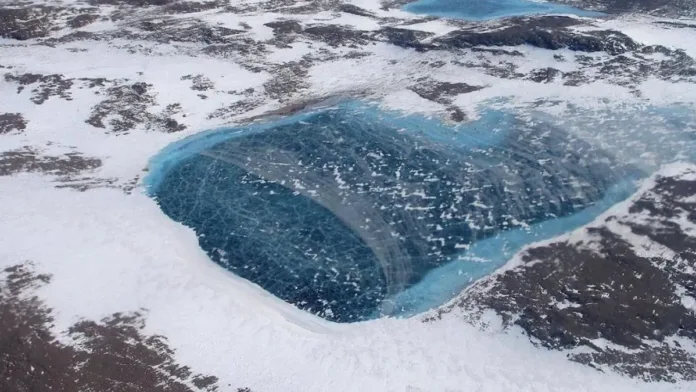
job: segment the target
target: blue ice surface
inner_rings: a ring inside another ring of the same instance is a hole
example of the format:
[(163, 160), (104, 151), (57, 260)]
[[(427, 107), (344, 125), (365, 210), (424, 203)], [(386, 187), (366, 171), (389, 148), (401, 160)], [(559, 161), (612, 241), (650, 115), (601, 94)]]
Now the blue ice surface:
[(405, 5), (403, 9), (411, 13), (474, 21), (480, 21), (511, 17), (519, 16), (545, 14), (568, 14), (586, 17), (594, 17), (603, 16), (600, 12), (584, 10), (565, 5), (542, 1), (516, 0), (419, 0)]
[[(297, 307), (333, 321), (350, 322), (385, 316), (408, 316), (444, 303), (477, 278), (492, 272), (524, 245), (577, 228), (632, 192), (630, 176), (611, 161), (611, 157), (556, 129), (535, 125), (530, 127), (508, 113), (486, 109), (478, 120), (454, 128), (429, 118), (384, 111), (363, 102), (349, 101), (332, 107), (319, 108), (262, 123), (201, 133), (168, 146), (152, 159), (145, 182), (147, 190), (169, 217), (196, 230), (200, 245), (213, 261)], [(465, 252), (453, 244), (470, 246)], [(320, 190), (316, 195), (301, 190)], [(343, 179), (334, 181), (336, 172)]]
[(294, 115), (285, 117), (272, 121), (264, 122), (238, 127), (227, 127), (201, 132), (168, 145), (149, 160), (148, 169), (148, 174), (144, 179), (144, 185), (148, 193), (152, 196), (160, 184), (163, 179), (173, 166), (185, 159), (194, 156), (204, 150), (224, 141), (258, 132), (262, 132), (276, 126), (301, 121), (312, 115), (312, 112), (301, 112)]
[(381, 311), (395, 317), (409, 317), (440, 306), (455, 297), (474, 281), (487, 275), (507, 262), (526, 245), (553, 238), (590, 223), (609, 208), (626, 199), (636, 191), (635, 181), (625, 180), (612, 187), (602, 199), (578, 213), (565, 217), (543, 221), (525, 228), (521, 228), (500, 232), (494, 236), (476, 242), (450, 262), (430, 271), (421, 281), (391, 298), (384, 300)]
[[(505, 135), (506, 128), (512, 123), (513, 117), (508, 113), (496, 110), (486, 110), (478, 121), (460, 125), (450, 126), (432, 118), (379, 109), (373, 103), (349, 100), (339, 103), (336, 108), (357, 112), (362, 116), (374, 121), (387, 120), (394, 126), (416, 135), (423, 136), (444, 143), (452, 143), (473, 148), (493, 145), (501, 140)], [(318, 106), (287, 116), (236, 127), (227, 127), (201, 132), (168, 145), (149, 160), (148, 168), (149, 174), (144, 179), (144, 184), (147, 190), (154, 190), (172, 166), (184, 159), (195, 155), (215, 145), (228, 140), (264, 131), (281, 126), (305, 121), (320, 112), (328, 109), (323, 106)]]

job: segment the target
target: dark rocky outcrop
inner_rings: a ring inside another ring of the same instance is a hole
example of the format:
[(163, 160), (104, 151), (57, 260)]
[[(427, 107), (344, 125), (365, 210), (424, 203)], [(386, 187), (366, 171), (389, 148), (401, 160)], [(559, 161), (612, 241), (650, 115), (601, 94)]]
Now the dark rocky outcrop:
[(80, 28), (88, 25), (92, 23), (97, 20), (99, 16), (95, 14), (81, 14), (72, 18), (67, 21), (67, 25), (72, 28)]
[(441, 82), (433, 80), (424, 80), (409, 88), (421, 97), (425, 99), (443, 104), (451, 104), (451, 97), (461, 94), (464, 94), (480, 90), (484, 87), (470, 85), (465, 83), (458, 82), (454, 83), (450, 82)]
[(210, 90), (214, 88), (214, 83), (208, 78), (202, 74), (195, 75), (186, 75), (179, 78), (182, 80), (191, 80), (191, 89), (197, 91), (206, 91)]
[(66, 79), (63, 75), (57, 74), (46, 75), (29, 73), (16, 75), (10, 74), (5, 74), (4, 79), (8, 82), (19, 84), (17, 91), (19, 93), (23, 91), (26, 86), (35, 85), (32, 90), (32, 94), (31, 101), (38, 105), (42, 104), (50, 98), (56, 96), (68, 100), (72, 99), (70, 92), (73, 83), (73, 79)]
[(184, 42), (209, 44), (221, 44), (228, 43), (235, 40), (237, 35), (244, 33), (245, 31), (228, 28), (223, 26), (211, 25), (199, 21), (194, 23), (188, 22), (184, 23), (178, 20), (164, 20), (155, 19), (151, 20), (145, 20), (138, 25), (139, 29), (137, 33), (127, 32), (123, 32), (119, 35), (114, 35), (114, 38), (141, 39), (150, 40), (161, 43)]
[(354, 5), (352, 4), (343, 3), (338, 6), (339, 10), (343, 12), (360, 16), (371, 17), (375, 17), (374, 13), (373, 13), (362, 8)]
[(22, 132), (26, 129), (27, 121), (21, 113), (0, 113), (0, 135), (4, 134), (8, 134), (12, 132)]
[(101, 159), (96, 158), (86, 157), (78, 153), (69, 153), (62, 155), (44, 155), (39, 151), (30, 147), (26, 147), (21, 149), (8, 151), (0, 153), (0, 176), (5, 176), (23, 172), (36, 172), (56, 175), (61, 176), (67, 176), (80, 173), (84, 171), (96, 169), (102, 165)]
[(433, 35), (432, 33), (424, 32), (415, 30), (392, 27), (386, 27), (377, 32), (377, 37), (382, 37), (388, 42), (396, 46), (415, 49), (418, 51), (423, 51), (435, 48), (431, 45), (422, 43), (421, 41)]
[(363, 45), (369, 42), (370, 38), (367, 33), (347, 26), (333, 25), (315, 25), (305, 29), (304, 33), (312, 38), (320, 40), (331, 46), (346, 46)]
[(556, 77), (562, 72), (557, 69), (548, 67), (546, 68), (536, 69), (530, 74), (529, 79), (535, 82), (540, 83), (549, 83), (555, 80)]
[(295, 93), (309, 86), (305, 79), (308, 74), (308, 69), (311, 65), (311, 62), (304, 60), (302, 61), (294, 61), (285, 63), (274, 68), (272, 72), (273, 76), (263, 84), (264, 89), (267, 95), (272, 99), (277, 99), (282, 101), (286, 101)]
[(273, 29), (275, 35), (297, 34), (302, 32), (302, 27), (300, 23), (294, 20), (285, 20), (281, 21), (277, 21), (271, 22), (264, 24), (264, 25)]
[(567, 49), (579, 52), (605, 52), (611, 55), (616, 55), (634, 51), (642, 46), (623, 33), (612, 30), (592, 30), (580, 32), (569, 29), (583, 23), (578, 19), (560, 16), (544, 16), (535, 18), (513, 18), (494, 29), (470, 28), (461, 28), (440, 37), (432, 38), (433, 33), (391, 26), (384, 27), (374, 32), (356, 30), (349, 27), (332, 25), (313, 26), (304, 30), (312, 38), (318, 38), (332, 46), (358, 44), (363, 45), (370, 41), (383, 41), (399, 47), (410, 48), (420, 51), (436, 50), (469, 49), (479, 51), (487, 51), (496, 54), (522, 55), (518, 53), (490, 48), (495, 47), (528, 45), (549, 50)]
[[(156, 103), (155, 97), (150, 91), (151, 85), (140, 82), (128, 85), (117, 84), (106, 89), (106, 98), (93, 107), (89, 118), (85, 122), (97, 128), (108, 128), (110, 132), (122, 133), (130, 131), (141, 125), (150, 130), (159, 130), (165, 132), (176, 132), (186, 129), (185, 125), (181, 124), (171, 116), (179, 113), (182, 107), (178, 104), (171, 104), (167, 106), (159, 113), (153, 113), (148, 109)], [(194, 80), (194, 86), (202, 87), (202, 84), (197, 84)]]
[(36, 273), (31, 262), (24, 262), (0, 271), (0, 365), (0, 390), (21, 392), (42, 391), (70, 392), (75, 391), (188, 392), (213, 392), (218, 390), (218, 379), (214, 376), (194, 373), (190, 367), (178, 364), (173, 357), (174, 353), (163, 336), (144, 334), (145, 319), (142, 313), (116, 313), (100, 321), (82, 320), (71, 326), (66, 336), (74, 341), (74, 345), (67, 345), (58, 341), (51, 330), (53, 318), (51, 310), (34, 293), (36, 289), (51, 282), (51, 275)]
[(655, 24), (677, 28), (692, 29), (696, 29), (696, 24), (687, 23), (671, 21), (656, 21)]
[(525, 44), (544, 49), (552, 50), (565, 49), (582, 52), (596, 52), (603, 51), (615, 55), (638, 49), (639, 45), (623, 33), (609, 30), (597, 31), (591, 31), (582, 33), (572, 32), (566, 29), (548, 29), (541, 27), (522, 24), (486, 32), (462, 31), (456, 31), (435, 40), (439, 44), (451, 48), (469, 48), (479, 46), (516, 46)]
[(40, 6), (32, 6), (34, 7), (12, 8), (0, 8), (0, 38), (6, 38), (18, 40), (25, 40), (47, 36), (53, 24), (51, 20), (51, 14), (59, 12), (57, 8)]

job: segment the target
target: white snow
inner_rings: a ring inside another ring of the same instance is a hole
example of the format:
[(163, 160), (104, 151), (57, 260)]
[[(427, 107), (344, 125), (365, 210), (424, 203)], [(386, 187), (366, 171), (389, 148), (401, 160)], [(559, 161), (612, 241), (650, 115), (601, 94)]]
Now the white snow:
[(601, 23), (602, 27), (621, 31), (640, 43), (648, 45), (654, 45), (659, 44), (670, 48), (683, 50), (692, 57), (696, 56), (696, 30), (692, 28), (684, 28), (672, 27), (656, 24), (656, 22), (677, 22), (687, 24), (696, 24), (694, 20), (681, 19), (677, 21), (650, 17), (638, 16), (630, 16), (621, 18), (613, 19)]

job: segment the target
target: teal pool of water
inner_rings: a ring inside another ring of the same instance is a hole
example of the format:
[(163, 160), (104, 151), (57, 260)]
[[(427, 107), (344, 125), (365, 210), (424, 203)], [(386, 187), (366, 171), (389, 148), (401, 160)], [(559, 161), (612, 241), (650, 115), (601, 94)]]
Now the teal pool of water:
[(403, 6), (404, 10), (412, 13), (475, 21), (479, 21), (519, 16), (545, 14), (567, 14), (588, 17), (596, 17), (604, 15), (598, 12), (585, 10), (565, 5), (542, 1), (516, 0), (420, 0)]

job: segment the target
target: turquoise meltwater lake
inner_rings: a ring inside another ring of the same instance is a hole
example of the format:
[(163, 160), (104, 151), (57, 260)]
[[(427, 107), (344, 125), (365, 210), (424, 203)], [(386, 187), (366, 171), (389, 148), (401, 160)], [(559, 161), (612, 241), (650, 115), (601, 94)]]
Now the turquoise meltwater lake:
[[(603, 148), (567, 131), (578, 124), (559, 125), (555, 120), (502, 110), (482, 109), (478, 120), (460, 125), (445, 124), (436, 119), (384, 110), (367, 102), (349, 101), (255, 124), (203, 132), (170, 145), (152, 158), (146, 182), (147, 191), (168, 217), (195, 230), (201, 247), (214, 262), (302, 310), (335, 322), (354, 322), (389, 316), (402, 317), (414, 315), (447, 302), (474, 281), (504, 265), (523, 246), (580, 228), (635, 191), (635, 181), (649, 175), (651, 168), (644, 168), (617, 156), (613, 148)], [(664, 121), (678, 111), (655, 111), (653, 121), (683, 127), (687, 120)], [(680, 133), (673, 138), (683, 146), (689, 134)]]
[(599, 12), (584, 10), (565, 5), (542, 1), (514, 0), (420, 0), (406, 5), (402, 9), (411, 13), (474, 21), (480, 21), (520, 16), (545, 14), (556, 15), (573, 15), (585, 17), (598, 17), (604, 15)]

